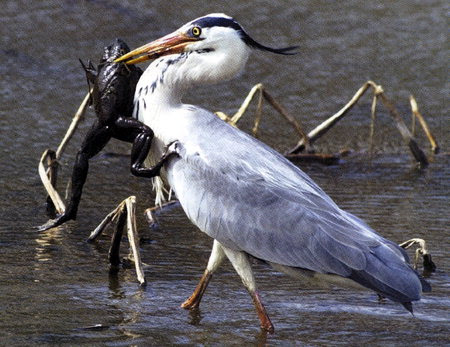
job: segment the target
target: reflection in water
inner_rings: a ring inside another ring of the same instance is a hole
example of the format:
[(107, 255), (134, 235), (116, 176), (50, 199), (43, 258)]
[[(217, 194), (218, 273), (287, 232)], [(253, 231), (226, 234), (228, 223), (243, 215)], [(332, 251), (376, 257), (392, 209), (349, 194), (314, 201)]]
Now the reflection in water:
[(267, 331), (263, 330), (260, 330), (255, 336), (255, 341), (254, 341), (256, 346), (260, 347), (268, 345), (267, 344), (267, 337), (268, 335)]
[(42, 262), (56, 261), (58, 259), (54, 259), (55, 252), (59, 246), (61, 246), (64, 242), (64, 232), (60, 228), (56, 228), (48, 232), (38, 233), (36, 231), (36, 236), (35, 242), (38, 244), (35, 248), (35, 260), (36, 258), (35, 266), (35, 270), (39, 270), (43, 266)]
[(128, 338), (136, 339), (143, 335), (129, 328), (132, 327), (141, 320), (142, 312), (142, 303), (146, 298), (144, 288), (140, 286), (132, 293), (127, 292), (122, 286), (118, 275), (120, 275), (117, 268), (113, 270), (110, 269), (109, 276), (109, 283), (110, 297), (116, 302), (118, 310), (119, 308), (123, 315), (123, 320), (116, 325), (119, 332)]
[(189, 324), (196, 326), (198, 326), (200, 323), (202, 318), (201, 311), (198, 307), (196, 307), (194, 308), (189, 310), (189, 315), (191, 319), (190, 320)]
[(122, 288), (118, 276), (118, 272), (119, 272), (117, 268), (111, 269), (110, 267), (109, 276), (109, 289), (111, 293), (111, 298), (116, 299), (122, 299), (126, 298), (125, 292)]

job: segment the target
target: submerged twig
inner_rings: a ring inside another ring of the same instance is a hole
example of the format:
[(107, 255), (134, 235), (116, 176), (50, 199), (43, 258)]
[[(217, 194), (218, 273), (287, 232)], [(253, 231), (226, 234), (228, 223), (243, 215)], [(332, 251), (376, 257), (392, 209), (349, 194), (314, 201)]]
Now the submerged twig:
[(97, 227), (91, 233), (87, 240), (90, 242), (95, 241), (111, 223), (115, 222), (115, 221), (123, 210), (125, 206), (125, 200), (124, 200), (111, 212), (107, 215)]
[[(77, 110), (67, 131), (56, 152), (48, 148), (43, 154), (39, 163), (39, 167), (38, 168), (40, 177), (56, 212), (61, 215), (65, 210), (65, 205), (56, 189), (58, 165), (59, 166), (58, 162), (66, 146), (76, 130), (80, 122), (83, 118), (87, 108), (91, 90), (85, 97)], [(47, 159), (47, 169), (44, 168), (44, 163)]]
[(294, 162), (296, 161), (309, 162), (317, 162), (321, 163), (325, 165), (330, 165), (337, 164), (342, 156), (339, 154), (335, 154), (313, 153), (297, 153), (295, 154), (286, 154), (285, 157)]
[(252, 132), (253, 136), (257, 137), (257, 133), (262, 116), (262, 111), (263, 97), (263, 93), (260, 92), (258, 98), (257, 109), (256, 109), (254, 125), (252, 129)]
[(136, 221), (136, 211), (135, 213), (136, 200), (135, 196), (131, 196), (126, 200), (127, 214), (127, 232), (130, 245), (131, 249), (130, 250), (134, 260), (137, 277), (141, 285), (144, 285), (146, 282), (139, 250), (139, 237), (137, 232)]
[(91, 234), (88, 239), (90, 241), (97, 239), (110, 224), (114, 222), (117, 224), (113, 234), (109, 254), (109, 260), (111, 265), (115, 267), (120, 264), (119, 250), (124, 228), (126, 224), (128, 238), (130, 246), (130, 254), (129, 259), (134, 261), (138, 281), (143, 286), (146, 282), (139, 250), (139, 238), (136, 226), (136, 214), (135, 210), (136, 200), (136, 196), (130, 196), (119, 204), (113, 211), (109, 213)]
[(415, 252), (414, 269), (417, 269), (420, 256), (424, 257), (423, 258), (423, 265), (425, 270), (429, 272), (433, 272), (436, 270), (436, 266), (432, 260), (431, 254), (428, 251), (425, 240), (417, 238), (413, 238), (400, 244), (399, 246), (405, 249), (407, 249), (415, 245), (419, 245)]
[[(377, 88), (381, 88), (373, 83), (372, 81), (367, 81), (354, 95), (348, 103), (336, 113), (318, 126), (314, 129), (308, 133), (308, 137), (311, 144), (312, 143), (322, 136), (335, 125), (338, 121), (344, 117), (347, 113), (357, 102), (364, 94), (370, 86), (374, 86), (376, 95), (384, 91)], [(305, 143), (303, 139), (300, 139), (296, 146), (287, 152), (288, 154), (292, 154), (300, 152), (305, 149)]]
[(84, 117), (85, 113), (87, 109), (91, 93), (92, 93), (92, 88), (84, 98), (73, 118), (71, 123), (67, 131), (56, 152), (56, 160), (59, 160), (66, 146), (72, 137), (76, 130), (80, 122)]
[(398, 112), (390, 100), (383, 94), (380, 94), (380, 98), (385, 107), (389, 110), (391, 116), (396, 122), (397, 128), (410, 149), (417, 162), (423, 167), (428, 166), (428, 161), (426, 156), (420, 148)]
[(155, 217), (154, 216), (154, 212), (159, 211), (161, 211), (169, 207), (171, 207), (177, 204), (179, 204), (179, 200), (171, 200), (159, 205), (157, 205), (153, 207), (149, 208), (146, 209), (144, 213), (145, 216), (148, 224), (151, 229), (157, 225), (157, 221)]
[[(54, 189), (55, 181), (56, 169), (51, 169), (57, 165), (55, 152), (49, 149), (47, 149), (43, 154), (39, 163), (38, 169), (39, 175), (44, 186), (50, 198), (57, 213), (63, 213), (65, 210), (65, 205), (63, 201), (55, 188)], [(45, 170), (44, 163), (46, 160), (50, 162), (49, 169)], [(48, 170), (50, 174), (46, 174)]]
[[(428, 160), (424, 153), (420, 148), (405, 124), (399, 113), (390, 100), (386, 96), (382, 87), (369, 80), (360, 88), (346, 105), (334, 115), (322, 123), (317, 127), (307, 134), (311, 144), (313, 142), (322, 136), (335, 125), (338, 121), (344, 117), (347, 112), (351, 109), (371, 86), (374, 90), (374, 99), (372, 102), (372, 118), (374, 121), (376, 101), (378, 97), (388, 110), (391, 117), (395, 120), (397, 128), (410, 149), (417, 162), (423, 167), (428, 166)], [(298, 153), (305, 149), (305, 142), (302, 138), (293, 149), (289, 150), (288, 154)]]
[(256, 93), (259, 93), (257, 109), (254, 125), (252, 129), (253, 136), (256, 136), (261, 118), (262, 99), (263, 97), (279, 114), (283, 116), (285, 120), (289, 122), (302, 140), (306, 143), (310, 143), (308, 136), (303, 129), (298, 120), (291, 116), (267, 91), (263, 84), (259, 83), (252, 87), (252, 88), (237, 112), (231, 117), (222, 112), (216, 112), (216, 115), (223, 120), (236, 127), (238, 121), (239, 121), (247, 110)]
[(378, 95), (376, 91), (374, 91), (371, 107), (371, 121), (370, 125), (369, 144), (369, 151), (371, 158), (373, 154), (373, 153), (375, 125), (376, 117), (376, 113), (377, 95)]
[(285, 109), (264, 89), (262, 91), (264, 97), (274, 108), (276, 110), (291, 124), (307, 147), (309, 146), (310, 142), (310, 140), (309, 135), (307, 135), (300, 124), (298, 120), (289, 115)]
[[(253, 136), (256, 136), (261, 118), (261, 110), (262, 98), (268, 102), (274, 109), (288, 121), (299, 136), (300, 140), (295, 147), (285, 153), (286, 156), (300, 153), (325, 134), (340, 120), (349, 112), (369, 88), (373, 88), (374, 92), (371, 107), (371, 122), (369, 140), (369, 150), (371, 154), (373, 150), (373, 142), (375, 127), (376, 109), (377, 101), (380, 100), (384, 106), (389, 110), (389, 115), (393, 118), (402, 137), (408, 146), (416, 161), (423, 167), (428, 166), (428, 159), (406, 126), (402, 118), (395, 107), (385, 94), (383, 88), (374, 82), (369, 80), (363, 84), (346, 105), (336, 113), (307, 134), (305, 132), (296, 119), (288, 114), (286, 110), (270, 95), (261, 83), (257, 84), (252, 88), (237, 112), (231, 117), (222, 112), (215, 112), (218, 117), (232, 125), (237, 127), (237, 123), (242, 117), (247, 110), (251, 102), (257, 93), (259, 95), (257, 108), (254, 125), (252, 129)], [(411, 102), (414, 116), (418, 118), (432, 145), (432, 149), (436, 153), (439, 148), (425, 121), (419, 112), (415, 101), (411, 96)], [(295, 156), (300, 158), (303, 156)]]
[(257, 92), (260, 92), (263, 87), (264, 86), (260, 83), (259, 83), (252, 87), (252, 88), (248, 94), (244, 101), (241, 105), (239, 109), (231, 118), (229, 122), (230, 124), (234, 125), (238, 124), (237, 123), (241, 118), (247, 110), (249, 106), (251, 101), (253, 100), (254, 96)]
[(418, 119), (430, 143), (432, 152), (436, 155), (438, 153), (440, 148), (439, 147), (424, 118), (420, 112), (419, 111), (417, 103), (413, 95), (410, 95), (410, 101), (412, 112), (413, 120)]

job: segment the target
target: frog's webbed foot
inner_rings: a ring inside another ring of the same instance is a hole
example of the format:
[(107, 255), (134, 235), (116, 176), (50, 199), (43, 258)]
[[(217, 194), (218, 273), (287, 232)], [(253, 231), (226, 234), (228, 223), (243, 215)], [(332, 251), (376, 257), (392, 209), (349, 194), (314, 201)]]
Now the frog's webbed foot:
[(181, 156), (181, 151), (182, 147), (181, 143), (177, 140), (175, 140), (167, 145), (162, 157), (161, 156), (161, 160), (165, 160), (169, 158), (170, 156), (174, 155)]
[(180, 156), (181, 150), (181, 145), (179, 141), (172, 141), (166, 148), (162, 156), (158, 162), (153, 166), (149, 168), (145, 168), (143, 165), (143, 160), (147, 155), (148, 151), (144, 151), (138, 152), (138, 158), (135, 158), (135, 155), (132, 154), (132, 160), (131, 171), (133, 175), (140, 177), (144, 177), (151, 178), (160, 175), (160, 171), (164, 164), (174, 155)]
[(38, 227), (37, 228), (39, 232), (45, 231), (52, 228), (56, 227), (70, 220), (76, 219), (74, 218), (68, 214), (64, 214), (66, 213), (59, 215), (57, 218), (48, 220), (46, 223)]

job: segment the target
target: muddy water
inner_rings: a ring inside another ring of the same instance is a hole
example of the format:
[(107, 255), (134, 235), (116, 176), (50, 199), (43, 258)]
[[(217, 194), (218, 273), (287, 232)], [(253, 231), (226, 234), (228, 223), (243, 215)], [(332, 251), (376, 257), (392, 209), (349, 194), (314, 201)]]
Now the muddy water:
[[(409, 114), (407, 97), (413, 92), (445, 152), (449, 145), (447, 55), (446, 1), (402, 1), (368, 4), (364, 2), (286, 1), (221, 2), (177, 1), (176, 6), (165, 1), (38, 1), (6, 1), (1, 8), (0, 123), (1, 164), (0, 177), (0, 339), (2, 345), (89, 345), (246, 344), (293, 345), (367, 344), (384, 345), (449, 345), (450, 308), (449, 291), (449, 157), (444, 154), (436, 155), (428, 169), (416, 170), (390, 119), (381, 108), (378, 114), (374, 158), (369, 162), (367, 141), (370, 100), (364, 98), (351, 114), (316, 146), (320, 150), (332, 152), (351, 147), (353, 154), (335, 166), (301, 165), (342, 207), (363, 218), (383, 235), (397, 242), (414, 237), (425, 237), (439, 270), (428, 278), (434, 289), (415, 305), (415, 317), (391, 302), (378, 303), (374, 293), (339, 289), (328, 290), (306, 287), (256, 262), (255, 271), (262, 298), (276, 328), (275, 335), (266, 336), (259, 331), (257, 318), (246, 290), (228, 263), (212, 280), (199, 311), (189, 313), (178, 306), (191, 293), (206, 264), (212, 242), (190, 224), (179, 207), (159, 214), (159, 228), (148, 228), (141, 212), (152, 203), (152, 193), (147, 181), (129, 176), (127, 157), (102, 155), (94, 159), (77, 221), (50, 232), (38, 234), (33, 227), (45, 221), (44, 191), (37, 175), (37, 162), (45, 147), (56, 148), (87, 88), (77, 58), (97, 60), (104, 45), (119, 36), (135, 47), (175, 29), (184, 22), (208, 12), (224, 12), (236, 16), (252, 36), (268, 45), (299, 45), (299, 55), (286, 58), (255, 52), (243, 76), (227, 84), (207, 89), (200, 88), (189, 95), (189, 101), (214, 110), (233, 112), (253, 84), (263, 82), (277, 99), (309, 129), (339, 109), (368, 78), (382, 84), (403, 114)], [(147, 287), (139, 288), (132, 269), (122, 269), (117, 275), (109, 274), (107, 261), (108, 239), (104, 237), (95, 245), (84, 242), (88, 234), (117, 203), (131, 194), (137, 194), (142, 257), (146, 264)], [(282, 151), (295, 143), (294, 133), (267, 107), (260, 138)], [(94, 116), (90, 113), (64, 155), (59, 188), (64, 189), (78, 144)], [(104, 152), (127, 153), (129, 146), (112, 142)], [(421, 135), (418, 142), (427, 147)]]

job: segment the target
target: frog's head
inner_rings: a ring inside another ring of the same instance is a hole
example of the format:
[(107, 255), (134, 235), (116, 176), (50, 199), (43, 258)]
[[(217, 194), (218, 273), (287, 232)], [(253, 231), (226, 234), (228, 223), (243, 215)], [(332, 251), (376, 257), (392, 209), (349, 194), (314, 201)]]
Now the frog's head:
[(105, 47), (103, 55), (100, 64), (107, 63), (111, 63), (116, 59), (129, 52), (130, 50), (127, 44), (122, 40), (117, 38), (112, 44), (106, 47)]

